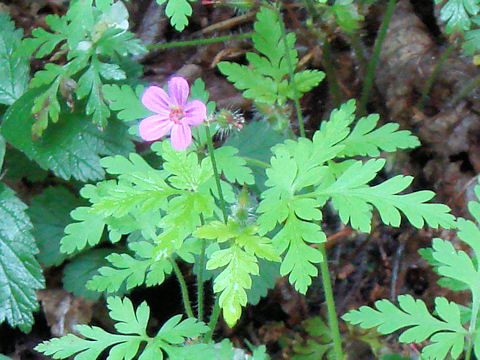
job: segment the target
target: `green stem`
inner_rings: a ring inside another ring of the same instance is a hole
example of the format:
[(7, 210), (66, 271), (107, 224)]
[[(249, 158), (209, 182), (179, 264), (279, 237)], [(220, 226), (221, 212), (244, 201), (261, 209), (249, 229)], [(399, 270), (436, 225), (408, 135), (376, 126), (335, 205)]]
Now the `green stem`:
[(359, 31), (357, 31), (350, 35), (350, 42), (355, 52), (361, 68), (363, 72), (365, 70), (367, 66), (367, 62), (364, 51), (363, 50), (358, 32)]
[(323, 260), (320, 264), (321, 273), (323, 286), (327, 305), (327, 309), (329, 325), (331, 334), (334, 344), (334, 351), (336, 360), (343, 360), (344, 358), (342, 350), (342, 342), (338, 322), (330, 277), (327, 260), (327, 256), (325, 248), (324, 243), (320, 243), (318, 247), (323, 257)]
[[(333, 99), (334, 106), (338, 107), (341, 103), (342, 96), (341, 95), (340, 87), (338, 83), (334, 65), (332, 56), (332, 52), (330, 44), (328, 41), (327, 37), (325, 37), (322, 48), (322, 62), (325, 68), (325, 71), (330, 91), (332, 95)], [(317, 9), (311, 0), (304, 0), (307, 8), (313, 19), (316, 24), (321, 24), (323, 20)]]
[(323, 56), (322, 57), (323, 63), (325, 67), (325, 72), (330, 89), (333, 99), (333, 103), (335, 107), (340, 106), (342, 99), (340, 88), (338, 84), (337, 78), (333, 61), (332, 56), (332, 52), (330, 44), (328, 40), (329, 39), (325, 39), (323, 44), (322, 51)]
[(474, 89), (480, 85), (480, 75), (478, 75), (464, 87), (462, 88), (458, 94), (453, 98), (449, 104), (449, 106), (453, 106), (454, 105), (460, 100), (467, 95)]
[(209, 331), (206, 333), (205, 338), (205, 343), (208, 343), (212, 339), (213, 333), (217, 324), (219, 318), (221, 307), (220, 309), (219, 300), (217, 296), (212, 312), (208, 326), (209, 326)]
[(432, 71), (427, 79), (425, 84), (421, 92), (421, 97), (419, 101), (419, 108), (423, 108), (428, 97), (434, 81), (442, 67), (444, 63), (450, 56), (452, 52), (456, 49), (456, 45), (452, 44), (443, 52), (438, 61), (433, 71)]
[(246, 162), (259, 167), (266, 168), (270, 168), (270, 164), (267, 163), (260, 160), (248, 157), (242, 156), (242, 157)]
[[(199, 267), (197, 278), (197, 297), (198, 311), (197, 313), (199, 321), (203, 321), (204, 311), (204, 282), (203, 278), (204, 272), (205, 257), (206, 245), (206, 239), (202, 239), (201, 251), (198, 265)], [(205, 225), (205, 222), (202, 214), (200, 214), (200, 219), (201, 225)]]
[(296, 84), (294, 74), (294, 69), (291, 57), (290, 58), (290, 53), (288, 50), (287, 36), (284, 22), (283, 21), (282, 15), (279, 9), (277, 7), (277, 11), (279, 18), (279, 22), (282, 34), (283, 42), (285, 50), (285, 57), (287, 61), (287, 64), (289, 72), (290, 83), (292, 87), (294, 95), (294, 100), (296, 111), (297, 119), (299, 124), (300, 136), (302, 137), (306, 137), (302, 112), (299, 100), (299, 95)]
[(238, 34), (222, 36), (204, 39), (200, 39), (183, 41), (174, 42), (159, 44), (152, 44), (147, 46), (147, 50), (163, 50), (171, 48), (180, 47), (195, 46), (208, 44), (228, 41), (231, 40), (235, 40), (246, 39), (251, 38), (254, 32), (250, 32), (248, 33)]
[[(222, 189), (221, 187), (220, 178), (215, 157), (213, 144), (212, 137), (210, 131), (209, 125), (207, 123), (206, 129), (207, 145), (211, 160), (218, 193), (219, 197), (220, 204), (223, 216), (224, 223), (227, 224), (228, 219), (227, 214), (225, 202)], [(220, 314), (220, 308), (217, 296), (215, 303), (210, 319), (209, 324), (210, 329), (205, 337), (205, 341), (208, 342), (211, 340), (214, 331)]]
[(469, 335), (468, 339), (466, 355), (465, 356), (465, 360), (470, 360), (473, 346), (473, 339), (476, 329), (476, 323), (478, 315), (480, 308), (480, 296), (476, 295), (477, 294), (472, 293), (472, 310), (469, 328)]
[(178, 280), (180, 287), (183, 301), (185, 309), (185, 311), (188, 317), (194, 318), (194, 316), (191, 305), (188, 292), (187, 286), (183, 275), (175, 260), (174, 259), (170, 259), (174, 272)]
[(386, 36), (390, 21), (394, 11), (396, 0), (389, 0), (382, 24), (381, 25), (379, 32), (373, 51), (372, 56), (368, 64), (365, 78), (361, 94), (359, 109), (358, 113), (361, 116), (365, 115), (366, 111), (366, 107), (373, 84), (374, 80), (374, 73), (379, 60), (380, 54), (382, 48), (383, 42)]
[(207, 143), (208, 150), (210, 154), (211, 161), (217, 188), (218, 193), (219, 197), (220, 205), (223, 216), (224, 223), (227, 224), (227, 215), (226, 206), (220, 181), (220, 178), (215, 157), (214, 153), (214, 149), (211, 135), (208, 123), (205, 127), (206, 131)]

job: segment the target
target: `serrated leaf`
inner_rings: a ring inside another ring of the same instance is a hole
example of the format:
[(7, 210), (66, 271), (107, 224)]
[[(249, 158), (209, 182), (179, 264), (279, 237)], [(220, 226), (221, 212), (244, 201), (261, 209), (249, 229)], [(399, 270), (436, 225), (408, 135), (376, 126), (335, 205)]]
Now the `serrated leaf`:
[(365, 329), (376, 327), (381, 334), (389, 334), (400, 329), (407, 328), (400, 336), (399, 341), (407, 343), (421, 342), (430, 337), (432, 344), (424, 348), (422, 352), (428, 359), (441, 360), (450, 352), (453, 359), (457, 358), (463, 350), (467, 330), (463, 328), (460, 319), (460, 313), (458, 305), (441, 297), (435, 298), (435, 307), (438, 317), (434, 317), (430, 314), (423, 301), (414, 299), (409, 295), (398, 296), (399, 308), (387, 300), (380, 300), (375, 302), (376, 309), (364, 306), (357, 310), (351, 310), (341, 318), (352, 324), (356, 324)]
[(30, 106), (39, 90), (33, 90), (26, 93), (10, 107), (5, 115), (1, 128), (1, 132), (7, 141), (23, 152), (31, 159), (37, 162), (42, 168), (51, 170), (58, 176), (64, 179), (74, 178), (82, 181), (103, 179), (104, 172), (99, 163), (100, 154), (105, 155), (123, 154), (133, 151), (133, 145), (128, 136), (125, 126), (112, 121), (102, 132), (81, 115), (77, 114), (67, 114), (57, 123), (49, 127), (45, 132), (42, 138), (36, 141), (32, 139), (31, 130), (33, 119), (30, 113)]
[(15, 26), (7, 14), (0, 14), (0, 27), (2, 30), (0, 33), (0, 104), (11, 105), (25, 92), (29, 78), (29, 63), (26, 57), (19, 56), (15, 53), (20, 49), (23, 35), (23, 31), (15, 28)]
[(33, 311), (37, 310), (38, 306), (35, 291), (44, 287), (44, 281), (41, 268), (33, 256), (39, 253), (34, 239), (31, 233), (32, 225), (25, 211), (27, 207), (16, 197), (14, 192), (1, 182), (0, 187), (0, 230), (0, 264), (3, 269), (0, 274), (0, 322), (7, 321), (11, 327), (18, 327), (25, 332), (29, 331), (33, 323)]
[(40, 194), (32, 198), (30, 207), (27, 212), (31, 219), (34, 227), (32, 232), (37, 242), (39, 249), (39, 253), (37, 259), (45, 266), (59, 265), (69, 256), (60, 251), (60, 241), (64, 234), (64, 229), (71, 221), (70, 212), (77, 207), (81, 205), (81, 201), (74, 196), (69, 190), (61, 186), (51, 187), (46, 189)]
[(123, 121), (129, 122), (150, 116), (151, 112), (144, 107), (140, 100), (140, 97), (144, 90), (144, 87), (140, 85), (136, 87), (134, 92), (132, 87), (125, 84), (121, 86), (114, 84), (107, 84), (102, 87), (103, 95), (108, 102), (111, 110), (118, 111), (117, 118)]

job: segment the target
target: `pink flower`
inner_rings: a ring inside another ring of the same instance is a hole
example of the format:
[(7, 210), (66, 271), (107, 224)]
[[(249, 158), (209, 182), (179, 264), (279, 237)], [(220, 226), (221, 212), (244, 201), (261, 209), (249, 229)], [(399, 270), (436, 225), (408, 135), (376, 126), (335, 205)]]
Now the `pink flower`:
[(177, 76), (170, 79), (168, 83), (168, 94), (161, 88), (157, 86), (151, 86), (147, 88), (142, 97), (141, 101), (146, 108), (156, 113), (156, 114), (142, 120), (139, 125), (139, 132), (141, 137), (146, 141), (152, 141), (160, 139), (170, 131), (171, 143), (173, 148), (177, 150), (185, 150), (190, 144), (192, 140), (192, 135), (190, 126), (198, 126), (206, 119), (206, 107), (204, 103), (199, 100), (187, 101), (189, 94), (189, 87), (187, 81), (182, 77)]

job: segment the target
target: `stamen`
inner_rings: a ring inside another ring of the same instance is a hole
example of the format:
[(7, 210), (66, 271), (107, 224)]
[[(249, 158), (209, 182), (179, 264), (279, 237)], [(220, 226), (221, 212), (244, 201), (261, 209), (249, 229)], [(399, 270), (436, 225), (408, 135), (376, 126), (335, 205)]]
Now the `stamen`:
[(169, 116), (170, 120), (177, 124), (180, 124), (185, 115), (185, 114), (180, 106), (171, 106), (171, 108)]

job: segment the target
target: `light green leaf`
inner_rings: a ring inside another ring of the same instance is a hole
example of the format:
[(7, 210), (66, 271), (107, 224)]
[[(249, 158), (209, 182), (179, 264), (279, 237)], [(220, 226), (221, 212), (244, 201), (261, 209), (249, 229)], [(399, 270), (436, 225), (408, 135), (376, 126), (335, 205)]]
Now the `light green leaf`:
[(345, 147), (338, 156), (355, 156), (359, 155), (375, 157), (380, 155), (380, 151), (393, 152), (399, 149), (403, 149), (414, 148), (420, 145), (418, 138), (412, 135), (410, 131), (404, 130), (398, 131), (399, 125), (395, 123), (388, 123), (375, 130), (379, 117), (376, 113), (371, 115), (359, 119), (352, 131), (342, 142)]
[[(206, 325), (192, 318), (181, 321), (181, 315), (176, 315), (165, 323), (154, 338), (147, 336), (147, 326), (150, 315), (150, 309), (145, 302), (141, 303), (135, 311), (131, 301), (127, 298), (111, 297), (106, 300), (110, 312), (110, 316), (115, 322), (115, 328), (119, 334), (109, 333), (98, 327), (82, 325), (76, 326), (83, 339), (72, 334), (40, 343), (35, 350), (57, 359), (64, 359), (74, 355), (74, 360), (96, 360), (102, 352), (110, 348), (108, 360), (132, 360), (141, 349), (140, 359), (147, 360), (163, 360), (163, 350), (169, 352), (174, 347), (180, 346), (188, 338), (197, 337), (209, 330)], [(142, 344), (147, 344), (144, 348), (140, 348)]]
[[(473, 0), (448, 0), (443, 6), (440, 12), (440, 20), (447, 22), (446, 27), (446, 32), (449, 33), (453, 32), (455, 30), (464, 31), (469, 29), (471, 25), (470, 17), (478, 14), (480, 7), (477, 1)], [(442, 1), (440, 0), (435, 0), (436, 4)]]
[(125, 84), (121, 86), (114, 84), (106, 84), (108, 85), (103, 85), (102, 90), (103, 95), (107, 101), (111, 110), (118, 111), (117, 115), (118, 119), (125, 122), (129, 122), (147, 117), (148, 116), (153, 114), (144, 107), (140, 100), (140, 97), (144, 91), (144, 87), (140, 85), (136, 87), (134, 92), (133, 88)]
[(91, 209), (87, 207), (79, 207), (71, 212), (71, 217), (79, 222), (72, 223), (65, 227), (65, 235), (61, 240), (60, 251), (67, 254), (71, 254), (77, 250), (81, 250), (87, 246), (94, 246), (100, 242), (104, 230), (105, 224), (104, 219), (91, 211)]
[[(188, 24), (188, 17), (192, 14), (192, 10), (191, 6), (187, 0), (168, 0), (165, 12), (168, 17), (170, 18), (170, 22), (173, 27), (178, 31), (183, 31)], [(157, 0), (157, 4), (162, 4), (167, 1), (167, 0)]]
[(439, 317), (435, 317), (430, 314), (423, 301), (414, 299), (409, 295), (398, 296), (399, 308), (387, 300), (380, 300), (375, 302), (376, 309), (364, 306), (357, 310), (351, 310), (341, 318), (352, 324), (356, 324), (365, 329), (376, 327), (381, 334), (388, 334), (404, 328), (409, 328), (400, 335), (399, 341), (406, 343), (421, 342), (428, 338), (433, 342), (421, 351), (427, 358), (435, 360), (444, 360), (450, 351), (452, 359), (457, 359), (464, 347), (465, 338), (467, 331), (461, 324), (458, 305), (441, 297), (435, 298), (435, 310)]
[(231, 183), (235, 182), (241, 185), (246, 184), (254, 184), (254, 178), (252, 172), (250, 168), (246, 166), (246, 161), (242, 158), (237, 155), (239, 149), (229, 146), (223, 146), (215, 150), (215, 157), (217, 164), (218, 171), (222, 173), (226, 178)]

